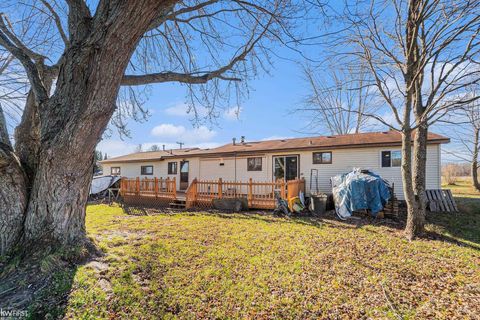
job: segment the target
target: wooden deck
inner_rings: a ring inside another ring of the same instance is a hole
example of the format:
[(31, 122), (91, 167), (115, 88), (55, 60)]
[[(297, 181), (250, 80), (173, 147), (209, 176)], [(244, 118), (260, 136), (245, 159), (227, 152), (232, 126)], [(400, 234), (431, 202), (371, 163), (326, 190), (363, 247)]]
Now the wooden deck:
[(215, 199), (245, 199), (248, 203), (248, 208), (261, 209), (274, 209), (276, 205), (275, 194), (278, 193), (280, 197), (286, 200), (299, 195), (300, 191), (305, 191), (305, 181), (302, 179), (292, 180), (286, 182), (282, 180), (271, 182), (256, 182), (251, 179), (247, 182), (229, 181), (223, 181), (222, 179), (207, 181), (194, 179), (191, 183), (186, 191), (176, 191), (176, 179), (147, 178), (143, 179), (138, 178), (134, 179), (122, 178), (121, 183), (121, 194), (125, 202), (139, 204), (144, 203), (150, 205), (158, 204), (158, 206), (177, 201), (184, 201), (187, 208), (197, 207), (202, 208), (212, 208)]

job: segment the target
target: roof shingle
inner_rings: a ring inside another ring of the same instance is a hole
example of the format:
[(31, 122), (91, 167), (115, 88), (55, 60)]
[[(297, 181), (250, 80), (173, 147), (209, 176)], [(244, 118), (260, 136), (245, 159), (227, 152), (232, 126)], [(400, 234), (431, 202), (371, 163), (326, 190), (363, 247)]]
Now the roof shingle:
[[(375, 146), (386, 146), (401, 145), (401, 134), (396, 131), (386, 131), (384, 132), (375, 132), (352, 134), (329, 136), (322, 136), (274, 140), (260, 141), (233, 144), (231, 143), (216, 148), (208, 149), (200, 149), (196, 148), (186, 149), (175, 149), (168, 151), (140, 152), (113, 158), (102, 161), (102, 163), (125, 162), (135, 162), (157, 160), (172, 158), (179, 158), (191, 156), (209, 156), (235, 154), (248, 154), (258, 152), (285, 151), (298, 150), (323, 149), (353, 148)], [(428, 140), (430, 144), (448, 143), (450, 139), (435, 133), (428, 133)]]

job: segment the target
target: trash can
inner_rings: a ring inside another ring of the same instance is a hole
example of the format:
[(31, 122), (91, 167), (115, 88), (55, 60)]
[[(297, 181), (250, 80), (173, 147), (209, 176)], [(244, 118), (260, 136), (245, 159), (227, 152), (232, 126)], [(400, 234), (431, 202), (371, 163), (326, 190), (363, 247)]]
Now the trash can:
[(314, 194), (316, 195), (311, 195), (310, 204), (309, 208), (312, 213), (317, 214), (321, 214), (325, 213), (326, 209), (327, 202), (328, 196), (327, 194)]

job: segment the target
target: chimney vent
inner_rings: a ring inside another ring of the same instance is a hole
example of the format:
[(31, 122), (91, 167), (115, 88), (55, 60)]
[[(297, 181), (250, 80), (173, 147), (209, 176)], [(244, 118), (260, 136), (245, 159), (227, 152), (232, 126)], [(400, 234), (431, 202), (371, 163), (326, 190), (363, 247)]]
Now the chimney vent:
[(236, 138), (234, 138), (236, 137), (232, 138), (232, 141), (233, 145), (236, 145)]
[(165, 151), (165, 144), (163, 144), (162, 147), (163, 151)]
[(245, 142), (245, 136), (241, 136), (241, 143), (244, 144)]

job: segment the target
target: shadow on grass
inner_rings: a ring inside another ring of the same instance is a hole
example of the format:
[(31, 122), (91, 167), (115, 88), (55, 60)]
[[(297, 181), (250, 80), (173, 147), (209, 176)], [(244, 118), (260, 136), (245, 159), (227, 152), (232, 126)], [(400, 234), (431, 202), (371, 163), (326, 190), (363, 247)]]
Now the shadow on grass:
[(62, 319), (65, 315), (68, 297), (73, 285), (75, 275), (79, 267), (99, 257), (100, 251), (87, 239), (85, 245), (67, 251), (62, 249), (43, 248), (29, 254), (17, 255), (0, 265), (0, 309), (7, 315), (6, 319), (43, 319), (47, 318), (54, 319)]
[(454, 197), (460, 212), (456, 213), (447, 212), (437, 213), (431, 213), (427, 215), (427, 227), (428, 231), (427, 236), (444, 241), (454, 242), (460, 245), (467, 246), (480, 250), (480, 198), (470, 197)]
[[(347, 220), (339, 220), (334, 211), (328, 211), (322, 215), (310, 216), (294, 216), (287, 217), (274, 215), (271, 211), (261, 211), (255, 210), (237, 213), (232, 213), (216, 210), (194, 210), (186, 212), (183, 210), (170, 210), (158, 213), (183, 214), (204, 214), (218, 217), (224, 219), (242, 219), (253, 220), (265, 223), (292, 223), (319, 228), (325, 225), (337, 229), (358, 229), (368, 226), (373, 226), (386, 227), (396, 231), (400, 231), (404, 230), (406, 223), (406, 213), (405, 208), (401, 208), (398, 217), (390, 218), (376, 218), (368, 214), (355, 215), (354, 217)], [(474, 197), (455, 197), (460, 213), (436, 212), (428, 212), (426, 217), (427, 221), (427, 231), (422, 238), (427, 240), (442, 241), (449, 242), (457, 245), (471, 247), (475, 249), (480, 249), (480, 198)], [(383, 231), (375, 231), (369, 228), (368, 232), (375, 232), (381, 234)]]

